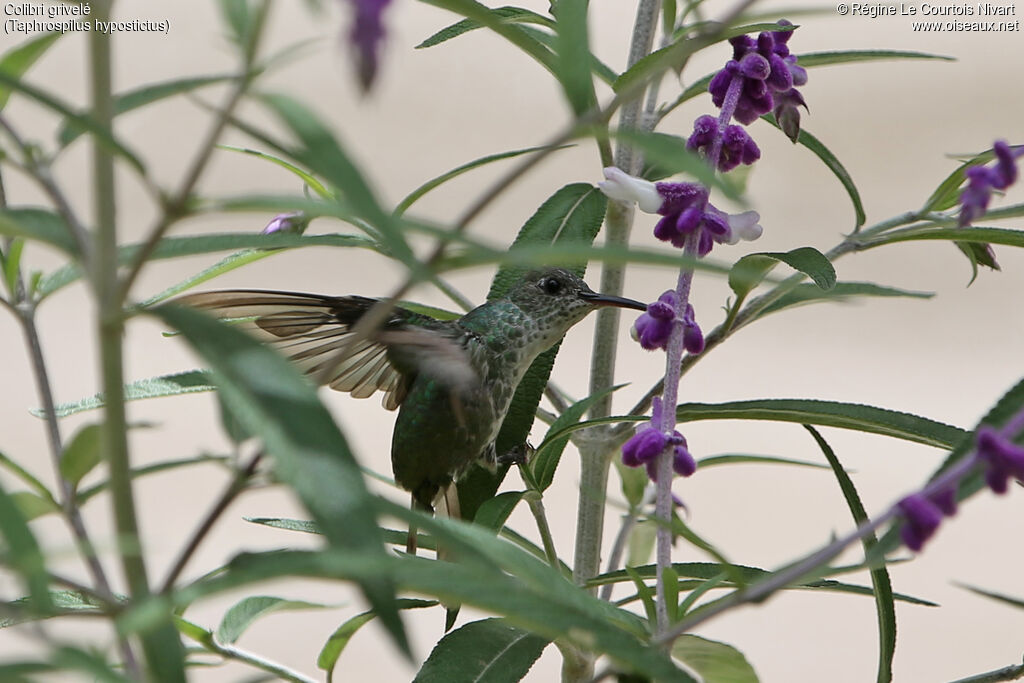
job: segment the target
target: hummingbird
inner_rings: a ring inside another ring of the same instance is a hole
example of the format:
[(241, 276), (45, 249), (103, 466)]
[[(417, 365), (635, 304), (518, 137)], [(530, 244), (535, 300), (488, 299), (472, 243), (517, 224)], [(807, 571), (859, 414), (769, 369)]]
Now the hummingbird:
[(351, 331), (360, 318), (381, 300), (359, 296), (333, 296), (265, 290), (223, 290), (183, 296), (179, 302), (209, 311), (221, 318), (236, 321), (261, 340), (277, 348), (300, 369), (320, 383), (358, 398), (367, 398), (380, 390), (386, 410), (399, 410), (393, 433), (391, 457), (395, 481), (412, 494), (414, 504), (431, 512), (438, 495), (477, 462), (493, 469), (498, 460), (495, 441), (517, 386), (537, 356), (557, 343), (571, 327), (595, 309), (606, 305), (646, 311), (646, 305), (632, 299), (595, 293), (577, 274), (562, 268), (549, 267), (527, 272), (512, 285), (504, 296), (484, 303), (454, 320), (443, 321), (396, 305), (380, 328), (360, 339)]

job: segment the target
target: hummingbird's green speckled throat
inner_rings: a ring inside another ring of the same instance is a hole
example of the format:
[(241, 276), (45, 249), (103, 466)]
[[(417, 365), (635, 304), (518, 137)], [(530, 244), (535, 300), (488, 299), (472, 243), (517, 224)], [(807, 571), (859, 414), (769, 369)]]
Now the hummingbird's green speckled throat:
[(478, 459), (489, 465), (496, 461), (495, 441), (515, 391), (526, 370), (540, 353), (552, 347), (570, 328), (601, 305), (645, 310), (647, 306), (634, 300), (595, 293), (574, 273), (558, 267), (533, 270), (515, 282), (504, 297), (485, 303), (455, 320), (443, 321), (396, 306), (385, 323), (365, 339), (356, 339), (351, 327), (379, 300), (357, 296), (330, 296), (259, 290), (228, 290), (184, 296), (179, 302), (212, 311), (219, 317), (234, 319), (263, 341), (273, 344), (303, 371), (332, 388), (363, 399), (381, 390), (386, 409), (400, 408), (392, 441), (392, 462), (395, 479), (422, 507), (431, 508), (438, 494)]

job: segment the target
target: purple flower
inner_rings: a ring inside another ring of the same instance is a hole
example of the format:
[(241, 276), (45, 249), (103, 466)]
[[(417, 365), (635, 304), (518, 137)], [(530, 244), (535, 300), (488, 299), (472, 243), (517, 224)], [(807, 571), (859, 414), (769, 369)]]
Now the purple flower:
[[(729, 40), (733, 47), (733, 58), (712, 79), (708, 88), (714, 104), (719, 108), (734, 107), (728, 114), (744, 125), (749, 124), (762, 115), (772, 111), (775, 106), (775, 97), (780, 94), (786, 94), (793, 98), (794, 86), (806, 83), (807, 78), (806, 71), (798, 65), (795, 55), (791, 55), (787, 44), (792, 30), (761, 32), (756, 39), (746, 35), (738, 36)], [(727, 104), (727, 97), (736, 79), (740, 79), (738, 99)], [(780, 26), (793, 26), (789, 22), (779, 21)]]
[(1010, 147), (1004, 140), (994, 142), (993, 149), (997, 161), (991, 166), (972, 166), (966, 170), (967, 184), (960, 197), (961, 210), (959, 220), (960, 228), (969, 225), (986, 212), (994, 190), (1004, 190), (1014, 183), (1018, 176), (1016, 161), (1020, 156), (1024, 156), (1024, 146)]
[(637, 430), (634, 436), (629, 439), (623, 446), (623, 464), (632, 467), (637, 467), (655, 461), (664, 450), (668, 441), (666, 435), (649, 423), (643, 423)]
[(355, 50), (358, 76), (364, 92), (370, 90), (377, 71), (380, 48), (383, 41), (385, 32), (382, 20), (382, 13), (391, 0), (352, 0), (354, 15), (350, 37), (351, 43)]
[(277, 215), (272, 219), (262, 231), (261, 234), (266, 234), (289, 233), (301, 235), (306, 229), (310, 223), (310, 219), (303, 211), (297, 211)]
[(1020, 480), (1024, 480), (1024, 447), (1014, 443), (994, 428), (987, 426), (983, 426), (978, 430), (977, 441), (977, 448), (978, 456), (987, 466), (985, 474), (986, 482), (993, 491), (998, 494), (1004, 494), (1008, 489), (1008, 482), (1011, 477)]
[[(718, 163), (718, 171), (727, 172), (741, 164), (749, 165), (760, 158), (760, 150), (743, 127), (736, 125), (730, 125), (725, 127), (721, 134), (722, 141)], [(696, 151), (700, 151), (709, 157), (719, 134), (718, 122), (712, 117), (707, 114), (698, 118), (694, 124), (694, 130), (687, 142), (687, 148)]]
[(680, 476), (687, 477), (691, 476), (697, 469), (697, 465), (695, 460), (688, 450), (686, 439), (677, 430), (670, 441), (674, 444), (673, 451), (673, 471)]
[(656, 302), (648, 305), (647, 311), (637, 319), (632, 330), (633, 337), (645, 350), (665, 349), (676, 317), (676, 308), (678, 304), (678, 297), (673, 289), (662, 294)]
[(906, 520), (901, 528), (901, 536), (907, 547), (916, 552), (921, 550), (925, 542), (933, 535), (940, 525), (943, 516), (942, 511), (936, 504), (920, 493), (916, 493), (906, 497), (896, 505)]

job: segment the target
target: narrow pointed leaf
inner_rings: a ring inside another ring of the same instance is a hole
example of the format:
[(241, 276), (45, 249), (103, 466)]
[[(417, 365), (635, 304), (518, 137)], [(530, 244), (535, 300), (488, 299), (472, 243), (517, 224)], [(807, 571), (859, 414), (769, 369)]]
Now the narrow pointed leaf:
[(1024, 599), (988, 590), (962, 583), (957, 583), (958, 586), (977, 594), (997, 601), (1010, 606), (1020, 609), (1024, 609)]
[(786, 252), (761, 252), (745, 255), (735, 263), (729, 274), (729, 286), (740, 298), (744, 297), (759, 284), (776, 263), (782, 262), (811, 278), (820, 290), (831, 290), (836, 285), (836, 273), (830, 261), (819, 251), (810, 247), (803, 247)]
[[(358, 466), (342, 434), (319, 399), (315, 390), (284, 358), (240, 331), (191, 309), (165, 304), (153, 310), (154, 314), (181, 333), (210, 366), (212, 377), (223, 399), (246, 429), (261, 438), (267, 452), (274, 458), (276, 474), (293, 488), (319, 525), (331, 545), (355, 554), (375, 557), (384, 556), (383, 541), (372, 508), (371, 500)], [(408, 643), (394, 603), (394, 587), (385, 577), (360, 582), (361, 589), (400, 648), (408, 652)]]
[[(568, 443), (569, 435), (550, 440), (547, 435), (532, 459), (531, 467), (540, 491), (545, 491), (550, 486), (564, 450)], [(599, 392), (577, 402), (567, 408), (555, 421), (549, 428), (548, 434), (554, 434), (569, 426), (578, 422), (595, 402), (624, 385), (620, 385)]]
[[(472, 19), (464, 19), (438, 31), (416, 45), (414, 49), (422, 49), (435, 46), (469, 32), (484, 27), (481, 23)], [(492, 12), (507, 23), (524, 24), (534, 24), (551, 28), (555, 27), (553, 20), (528, 9), (512, 6), (493, 8)]]
[[(14, 78), (20, 78), (64, 33), (45, 33), (7, 51), (0, 58), (0, 71)], [(0, 112), (6, 105), (12, 92), (10, 88), (0, 87)]]
[(42, 242), (59, 249), (70, 255), (77, 255), (77, 247), (70, 230), (61, 217), (55, 213), (46, 209), (27, 207), (29, 208), (10, 208), (0, 209), (0, 234)]
[[(877, 612), (879, 639), (879, 660), (877, 674), (877, 683), (889, 683), (892, 679), (892, 665), (896, 644), (896, 617), (892, 584), (885, 564), (872, 568), (870, 572)], [(841, 464), (831, 447), (816, 429), (808, 425), (803, 425), (810, 433), (825, 456), (835, 475), (854, 521), (857, 526), (867, 524), (870, 520), (853, 482)], [(862, 543), (866, 557), (871, 554), (878, 542), (877, 537), (873, 532), (862, 537)]]
[[(138, 380), (125, 385), (125, 400), (137, 400), (200, 392), (212, 391), (216, 387), (207, 371), (194, 370)], [(64, 417), (81, 412), (101, 408), (105, 403), (101, 393), (80, 400), (55, 406), (56, 417)], [(44, 410), (39, 409), (31, 411), (36, 417), (45, 417)]]
[(54, 608), (48, 588), (49, 581), (45, 565), (45, 559), (38, 543), (28, 526), (25, 517), (12, 496), (0, 484), (0, 534), (3, 538), (6, 549), (8, 567), (18, 575), (26, 588), (30, 601), (29, 606), (34, 612), (42, 614), (50, 612)]
[(60, 469), (62, 476), (75, 488), (83, 477), (102, 461), (101, 440), (102, 427), (97, 424), (90, 424), (81, 428), (74, 436), (65, 448), (60, 463)]
[[(338, 660), (354, 635), (366, 624), (376, 618), (376, 614), (372, 611), (368, 611), (359, 614), (347, 620), (334, 631), (322, 648), (317, 660), (317, 667), (329, 673), (333, 671)], [(399, 599), (395, 602), (400, 609), (411, 609), (431, 607), (440, 604), (436, 601), (432, 600), (410, 599)]]
[(927, 299), (934, 297), (934, 293), (901, 289), (878, 285), (867, 282), (837, 282), (832, 289), (824, 290), (815, 285), (807, 284), (800, 284), (788, 292), (763, 310), (761, 315), (776, 312), (794, 306), (805, 304), (823, 302), (847, 302), (859, 297), (901, 297)]
[(497, 531), (501, 530), (511, 513), (526, 493), (522, 491), (506, 491), (484, 502), (478, 509), (474, 517), (474, 522), (484, 527)]
[(554, 10), (556, 18), (556, 67), (557, 75), (572, 110), (578, 117), (596, 105), (595, 91), (591, 74), (591, 56), (589, 45), (587, 18), (589, 0), (559, 0)]

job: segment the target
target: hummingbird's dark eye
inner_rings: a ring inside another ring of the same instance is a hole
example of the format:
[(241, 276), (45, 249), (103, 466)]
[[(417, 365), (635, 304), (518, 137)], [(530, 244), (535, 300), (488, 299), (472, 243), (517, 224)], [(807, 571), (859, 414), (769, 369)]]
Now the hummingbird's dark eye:
[(563, 290), (563, 283), (558, 279), (553, 277), (549, 277), (544, 279), (539, 283), (542, 290), (549, 295), (557, 295)]

